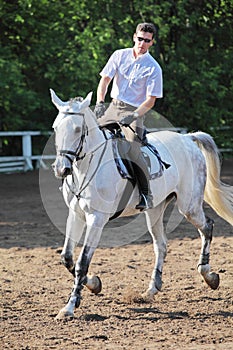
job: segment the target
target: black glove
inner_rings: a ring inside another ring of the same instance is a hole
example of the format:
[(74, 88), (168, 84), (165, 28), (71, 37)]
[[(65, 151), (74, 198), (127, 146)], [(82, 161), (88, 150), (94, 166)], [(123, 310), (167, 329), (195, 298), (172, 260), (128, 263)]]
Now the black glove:
[(119, 123), (121, 126), (125, 126), (126, 127), (130, 125), (136, 118), (135, 118), (134, 114), (130, 114), (132, 115), (129, 115), (125, 117), (122, 118)]
[(106, 110), (105, 105), (103, 101), (102, 101), (98, 103), (97, 103), (94, 109), (94, 112), (97, 118), (97, 119), (103, 116)]

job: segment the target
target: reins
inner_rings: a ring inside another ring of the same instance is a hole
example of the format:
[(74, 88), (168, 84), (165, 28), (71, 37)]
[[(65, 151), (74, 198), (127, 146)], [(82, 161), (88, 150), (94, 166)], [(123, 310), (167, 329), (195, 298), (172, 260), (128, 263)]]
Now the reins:
[[(105, 152), (107, 146), (107, 142), (105, 140), (105, 142), (101, 144), (98, 148), (91, 152), (91, 157), (90, 159), (88, 168), (86, 172), (86, 175), (83, 180), (81, 186), (80, 184), (80, 189), (78, 193), (74, 195), (76, 195), (77, 199), (79, 199), (81, 198), (80, 195), (85, 189), (89, 184), (95, 175), (100, 165)], [(99, 159), (97, 163), (97, 165), (94, 171), (89, 179), (84, 186), (85, 181), (87, 177), (87, 174), (95, 152), (101, 147), (103, 146), (104, 144), (104, 148)]]

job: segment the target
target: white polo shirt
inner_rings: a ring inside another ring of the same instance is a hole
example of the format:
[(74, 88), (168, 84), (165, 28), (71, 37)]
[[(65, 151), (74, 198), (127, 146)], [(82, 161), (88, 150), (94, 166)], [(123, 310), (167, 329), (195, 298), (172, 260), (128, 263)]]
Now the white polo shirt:
[(107, 76), (111, 78), (114, 78), (111, 93), (111, 97), (131, 105), (137, 107), (146, 100), (147, 96), (154, 96), (158, 98), (163, 98), (162, 70), (160, 66), (154, 58), (147, 52), (135, 59), (133, 52), (133, 48), (116, 50), (112, 55), (103, 69), (100, 74), (102, 76)]

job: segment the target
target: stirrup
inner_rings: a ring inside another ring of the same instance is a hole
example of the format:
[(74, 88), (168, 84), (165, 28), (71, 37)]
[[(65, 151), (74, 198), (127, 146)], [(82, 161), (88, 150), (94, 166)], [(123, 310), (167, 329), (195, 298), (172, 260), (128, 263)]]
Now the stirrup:
[(153, 203), (152, 199), (150, 195), (146, 195), (142, 193), (141, 192), (141, 197), (140, 202), (136, 205), (135, 209), (137, 209), (141, 211), (153, 208)]

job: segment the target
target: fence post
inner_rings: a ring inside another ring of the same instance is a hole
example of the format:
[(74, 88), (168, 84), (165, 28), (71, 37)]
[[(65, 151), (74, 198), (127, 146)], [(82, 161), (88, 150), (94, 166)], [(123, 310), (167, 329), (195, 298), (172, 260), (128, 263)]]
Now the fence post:
[(31, 134), (27, 134), (22, 136), (22, 140), (23, 156), (25, 160), (25, 162), (24, 171), (31, 170), (33, 170), (32, 161), (31, 162), (32, 150)]

